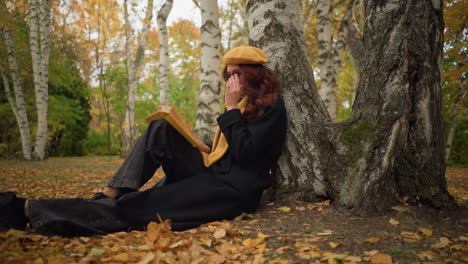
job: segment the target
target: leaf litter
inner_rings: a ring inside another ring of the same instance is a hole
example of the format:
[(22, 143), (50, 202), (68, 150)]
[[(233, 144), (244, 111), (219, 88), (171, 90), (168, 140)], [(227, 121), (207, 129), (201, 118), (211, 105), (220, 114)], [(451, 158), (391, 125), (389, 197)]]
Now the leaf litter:
[[(144, 231), (121, 232), (103, 236), (74, 238), (46, 237), (30, 231), (9, 230), (0, 234), (0, 263), (139, 263), (143, 264), (164, 263), (321, 263), (468, 263), (468, 236), (466, 207), (455, 213), (450, 213), (407, 205), (403, 197), (400, 205), (395, 205), (386, 217), (356, 217), (337, 209), (329, 200), (310, 202), (278, 200), (260, 208), (256, 214), (244, 214), (230, 221), (213, 222), (184, 232), (172, 232), (168, 220), (149, 224)], [(121, 159), (105, 159), (101, 157), (82, 157), (78, 158), (52, 158), (45, 162), (2, 161), (0, 165), (0, 183), (3, 191), (11, 190), (29, 198), (90, 197), (102, 187), (121, 163)], [(457, 170), (455, 198), (463, 204), (468, 192), (462, 190), (468, 183), (468, 178)], [(148, 188), (163, 176), (158, 171), (154, 178), (144, 188)]]

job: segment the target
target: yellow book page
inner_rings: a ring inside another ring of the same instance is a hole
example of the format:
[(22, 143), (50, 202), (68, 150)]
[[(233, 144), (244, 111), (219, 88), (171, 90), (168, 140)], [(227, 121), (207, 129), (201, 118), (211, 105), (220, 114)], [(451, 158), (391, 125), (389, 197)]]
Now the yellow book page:
[(176, 111), (174, 106), (170, 107), (171, 106), (162, 106), (159, 111), (155, 112), (150, 115), (145, 119), (147, 122), (151, 122), (154, 120), (163, 118), (171, 124), (182, 136), (188, 140), (193, 147), (197, 147), (203, 144), (203, 142), (195, 136), (195, 135), (185, 123), (180, 115), (178, 115)]

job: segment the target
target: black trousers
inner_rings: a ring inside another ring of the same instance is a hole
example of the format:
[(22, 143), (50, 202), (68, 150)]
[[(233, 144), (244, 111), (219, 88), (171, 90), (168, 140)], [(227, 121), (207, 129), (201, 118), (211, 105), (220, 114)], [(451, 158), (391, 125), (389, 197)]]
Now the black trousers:
[(154, 187), (142, 192), (132, 192), (125, 195), (116, 200), (109, 198), (90, 200), (78, 198), (63, 199), (29, 200), (29, 215), (32, 226), (38, 233), (71, 237), (76, 236), (86, 236), (109, 233), (134, 229), (142, 229), (151, 221), (158, 221), (158, 215), (163, 219), (170, 219), (173, 230), (183, 230), (195, 227), (203, 223), (224, 219), (229, 219), (241, 214), (243, 210), (238, 191), (218, 181), (213, 169), (204, 167), (202, 157), (198, 150), (194, 148), (173, 128), (164, 120), (157, 120), (152, 122), (148, 128), (136, 143), (129, 156), (109, 182), (108, 186), (133, 188), (137, 190), (150, 179), (156, 170), (162, 165), (167, 177), (165, 184), (161, 187)]

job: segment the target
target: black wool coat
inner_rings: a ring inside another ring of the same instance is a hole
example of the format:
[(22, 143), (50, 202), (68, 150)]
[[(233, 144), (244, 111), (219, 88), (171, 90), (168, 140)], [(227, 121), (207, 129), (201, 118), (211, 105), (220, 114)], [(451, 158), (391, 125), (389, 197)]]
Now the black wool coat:
[(143, 229), (151, 221), (158, 221), (159, 217), (163, 219), (170, 219), (173, 230), (183, 230), (213, 221), (233, 218), (244, 212), (253, 212), (258, 205), (263, 190), (272, 184), (272, 177), (269, 171), (277, 161), (285, 143), (287, 124), (287, 116), (284, 101), (280, 98), (271, 106), (267, 107), (264, 114), (260, 117), (247, 122), (238, 109), (233, 109), (220, 115), (217, 121), (229, 145), (227, 153), (219, 160), (206, 169), (201, 154), (194, 148), (164, 120), (154, 120), (136, 144), (132, 152), (116, 174), (115, 187), (129, 187), (136, 182), (134, 178), (143, 181), (135, 185), (135, 190), (151, 177), (161, 164), (167, 176), (166, 184), (160, 187), (154, 187), (144, 191), (128, 193), (115, 200), (108, 198), (90, 200), (78, 198), (65, 199), (29, 200), (29, 213), (32, 226), (38, 232), (46, 235), (75, 236), (83, 236), (109, 233), (134, 229)]
[(249, 204), (255, 208), (262, 191), (271, 185), (273, 180), (270, 171), (277, 161), (281, 153), (285, 143), (287, 127), (287, 118), (285, 106), (283, 101), (280, 97), (273, 106), (267, 108), (262, 116), (256, 119), (247, 122), (243, 118), (239, 110), (235, 109), (226, 112), (219, 116), (217, 121), (229, 145), (227, 153), (222, 159), (213, 165), (213, 170), (219, 180), (237, 190), (246, 201)]

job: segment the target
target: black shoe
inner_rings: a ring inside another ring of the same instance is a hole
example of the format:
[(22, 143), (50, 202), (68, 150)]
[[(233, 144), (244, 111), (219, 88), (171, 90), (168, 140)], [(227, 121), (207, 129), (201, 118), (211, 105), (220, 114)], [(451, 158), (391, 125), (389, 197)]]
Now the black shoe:
[(26, 226), (28, 222), (28, 218), (25, 216), (24, 212), (25, 198), (18, 198), (14, 192), (0, 192), (0, 231), (2, 232), (6, 231), (11, 228), (21, 230), (25, 230)]
[[(118, 199), (122, 196), (126, 194), (131, 192), (135, 192), (136, 190), (131, 188), (127, 188), (123, 187), (124, 188), (118, 188), (117, 194), (115, 198), (113, 199)], [(92, 196), (91, 200), (96, 200), (106, 198), (112, 198), (106, 195), (102, 192), (98, 192)]]

